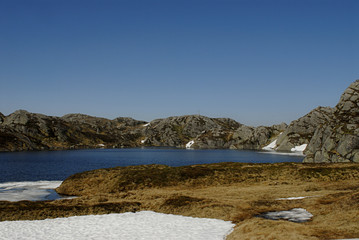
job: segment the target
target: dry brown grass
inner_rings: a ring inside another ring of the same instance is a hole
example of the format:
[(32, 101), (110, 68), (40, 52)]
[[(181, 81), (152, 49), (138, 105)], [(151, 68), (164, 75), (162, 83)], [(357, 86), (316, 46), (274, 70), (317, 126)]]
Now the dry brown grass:
[[(233, 221), (237, 225), (228, 239), (334, 239), (359, 237), (359, 164), (312, 165), (302, 164), (242, 164), (225, 163), (177, 168), (171, 168), (163, 166), (147, 166), (99, 170), (76, 175), (67, 180), (59, 190), (80, 195), (77, 199), (45, 202), (0, 203), (0, 220), (29, 219), (41, 219), (51, 217), (91, 214), (103, 214), (111, 212), (121, 212), (146, 210), (197, 217), (207, 217)], [(272, 211), (288, 210), (294, 208), (305, 208), (314, 215), (311, 221), (304, 223), (295, 223), (282, 220), (276, 221), (263, 219), (256, 216), (261, 213)], [(308, 198), (297, 200), (276, 200), (280, 198), (293, 197), (308, 196)]]

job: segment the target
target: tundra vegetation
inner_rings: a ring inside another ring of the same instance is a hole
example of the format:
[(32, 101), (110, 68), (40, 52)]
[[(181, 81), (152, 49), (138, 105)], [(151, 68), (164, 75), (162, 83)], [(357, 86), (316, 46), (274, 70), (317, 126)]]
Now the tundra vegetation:
[[(121, 167), (95, 170), (76, 174), (66, 179), (56, 191), (61, 194), (74, 196), (78, 198), (49, 201), (40, 201), (0, 202), (0, 220), (40, 219), (73, 216), (78, 215), (117, 213), (151, 210), (157, 212), (197, 217), (215, 218), (232, 221), (237, 225), (227, 239), (332, 239), (353, 238), (359, 236), (359, 165), (354, 163), (318, 164), (282, 163), (271, 164), (217, 163), (219, 164), (198, 165), (179, 167), (170, 167), (163, 165), (152, 165)], [(263, 213), (277, 211), (289, 210), (294, 208), (303, 208), (314, 215), (310, 221), (302, 223), (298, 223), (281, 220), (274, 221), (257, 217)], [(300, 199), (284, 199), (290, 197), (305, 197)]]

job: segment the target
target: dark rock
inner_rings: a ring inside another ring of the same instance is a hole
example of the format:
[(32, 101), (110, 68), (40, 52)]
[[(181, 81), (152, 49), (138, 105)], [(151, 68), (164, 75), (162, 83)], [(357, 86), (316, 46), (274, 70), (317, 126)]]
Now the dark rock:
[(0, 111), (0, 124), (3, 123), (5, 117)]

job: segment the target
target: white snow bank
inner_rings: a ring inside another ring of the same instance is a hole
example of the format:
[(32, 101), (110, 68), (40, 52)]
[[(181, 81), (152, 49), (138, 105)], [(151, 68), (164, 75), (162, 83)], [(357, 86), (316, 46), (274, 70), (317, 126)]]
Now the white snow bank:
[(146, 123), (148, 124), (144, 124), (143, 127), (146, 127), (150, 125), (150, 123)]
[(309, 220), (314, 216), (306, 210), (302, 208), (294, 208), (294, 209), (287, 211), (269, 212), (261, 215), (259, 216), (267, 219), (276, 220), (282, 219), (294, 222), (305, 222)]
[(32, 182), (14, 182), (0, 183), (0, 200), (10, 201), (14, 201), (29, 200), (33, 201), (45, 199), (52, 194), (51, 190), (55, 189), (61, 185), (62, 181), (36, 181)]
[(233, 229), (234, 225), (230, 222), (216, 219), (196, 218), (164, 214), (147, 211), (142, 211), (144, 212), (116, 214), (99, 215), (77, 216), (66, 218), (49, 219), (33, 221), (10, 221), (0, 222), (0, 240), (6, 240), (14, 239), (43, 240), (47, 239), (56, 240), (65, 240), (69, 239), (84, 240), (90, 239), (103, 240), (115, 239), (128, 240), (138, 239), (189, 240), (223, 240)]
[(299, 146), (296, 146), (290, 150), (293, 152), (302, 152), (306, 149), (307, 145), (308, 144), (303, 144)]
[(186, 144), (186, 149), (190, 149), (194, 143), (194, 140), (192, 140)]
[(305, 148), (306, 150), (307, 144), (304, 144), (299, 146), (295, 146), (295, 147), (291, 149), (291, 152), (278, 152), (276, 151), (277, 147), (277, 140), (275, 140), (268, 145), (262, 148), (262, 150), (264, 150), (267, 152), (261, 152), (264, 153), (275, 154), (282, 155), (299, 156), (304, 156), (303, 150), (304, 152)]
[(278, 200), (298, 200), (307, 198), (309, 197), (306, 196), (302, 197), (295, 197), (281, 198), (275, 199)]
[(276, 149), (277, 147), (277, 139), (275, 140), (268, 145), (262, 148), (263, 150), (272, 151)]
[(278, 200), (298, 200), (308, 198), (320, 197), (318, 196), (302, 196), (300, 197), (295, 197), (281, 198), (275, 199)]

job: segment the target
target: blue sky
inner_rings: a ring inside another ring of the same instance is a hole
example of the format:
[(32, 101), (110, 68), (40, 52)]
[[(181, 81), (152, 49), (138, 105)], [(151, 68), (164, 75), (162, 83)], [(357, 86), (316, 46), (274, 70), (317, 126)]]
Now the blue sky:
[(120, 116), (127, 116), (146, 121), (175, 115), (198, 114), (214, 117), (229, 117), (247, 125), (268, 125), (295, 120), (318, 106), (335, 106), (341, 94), (349, 84), (359, 78), (359, 21), (357, 17), (359, 1), (355, 0), (189, 0), (127, 0), (118, 1), (102, 0), (0, 0), (0, 112), (7, 115), (18, 109), (58, 116), (70, 113), (82, 113), (111, 119)]

